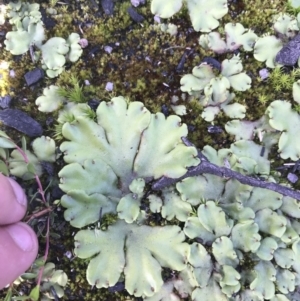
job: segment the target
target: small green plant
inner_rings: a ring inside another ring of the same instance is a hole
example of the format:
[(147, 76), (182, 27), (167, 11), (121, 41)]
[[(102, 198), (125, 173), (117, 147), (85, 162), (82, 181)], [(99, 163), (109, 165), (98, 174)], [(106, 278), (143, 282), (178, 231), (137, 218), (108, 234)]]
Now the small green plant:
[(288, 91), (292, 89), (293, 85), (297, 80), (300, 76), (300, 68), (294, 69), (289, 73), (284, 72), (282, 67), (275, 67), (271, 73), (270, 71), (270, 75), (268, 79), (273, 89), (277, 92), (284, 91)]
[(10, 300), (15, 301), (23, 301), (27, 300), (36, 301), (50, 301), (54, 299), (61, 298), (64, 294), (64, 287), (66, 286), (68, 278), (65, 272), (61, 270), (55, 270), (55, 263), (49, 262), (45, 263), (44, 258), (37, 258), (33, 264), (30, 270), (20, 276), (21, 281), (22, 280), (34, 279), (38, 280), (41, 267), (43, 270), (40, 281), (40, 284), (33, 288), (28, 296), (11, 296)]
[(56, 5), (59, 0), (49, 0), (50, 7), (52, 7), (52, 8)]
[[(145, 224), (145, 211), (141, 209), (145, 184), (151, 179), (157, 179), (164, 175), (175, 178), (185, 174), (187, 166), (196, 166), (199, 162), (195, 148), (185, 146), (181, 140), (187, 133), (187, 126), (176, 116), (165, 117), (162, 113), (152, 114), (139, 102), (128, 102), (122, 97), (115, 97), (110, 103), (102, 102), (97, 109), (97, 122), (79, 115), (74, 122), (63, 124), (62, 134), (69, 141), (64, 141), (61, 146), (65, 161), (69, 163), (59, 173), (61, 181), (60, 187), (66, 193), (62, 198), (61, 204), (66, 207), (65, 218), (74, 226), (79, 228), (99, 221), (99, 214), (118, 213), (119, 221), (109, 227), (105, 232), (100, 229), (80, 230), (76, 235), (76, 254), (82, 258), (88, 258), (99, 252), (103, 255), (92, 258), (87, 270), (87, 278), (90, 284), (99, 288), (115, 285), (123, 270), (126, 281), (126, 288), (130, 294), (137, 296), (150, 296), (159, 291), (163, 284), (161, 276), (161, 267), (168, 267), (178, 271), (184, 269), (189, 250), (188, 245), (183, 242), (184, 235), (178, 226), (150, 227)], [(162, 208), (165, 217), (188, 216), (183, 209), (175, 208), (178, 202), (182, 206), (178, 197), (175, 199), (168, 195), (169, 200), (165, 199)], [(144, 262), (139, 268), (136, 262)], [(92, 143), (87, 154), (86, 147)], [(91, 253), (92, 248), (96, 253)], [(140, 269), (145, 270), (140, 274)], [(192, 207), (187, 204), (189, 210)], [(164, 254), (168, 253), (168, 259)]]
[(262, 94), (258, 96), (258, 101), (262, 104), (264, 105), (265, 104), (269, 101), (268, 96), (264, 94)]
[[(286, 11), (290, 14), (295, 16), (299, 15), (297, 14), (300, 13), (300, 6), (296, 7), (298, 6), (293, 5), (292, 1), (293, 2), (293, 0), (288, 0), (286, 3)], [(296, 1), (294, 1), (294, 2), (298, 2)]]
[(58, 92), (59, 95), (65, 98), (69, 101), (77, 103), (82, 103), (86, 102), (86, 99), (84, 95), (82, 86), (80, 86), (77, 76), (71, 75), (70, 80), (70, 86), (72, 87), (59, 87)]
[(71, 103), (66, 104), (62, 110), (60, 110), (58, 119), (57, 120), (58, 123), (54, 126), (54, 131), (53, 138), (58, 141), (62, 140), (63, 139), (62, 130), (64, 123), (69, 122), (67, 123), (72, 123), (76, 121), (76, 117), (81, 116), (83, 116), (89, 119), (94, 120), (95, 120), (96, 116), (96, 113), (86, 104), (80, 103), (76, 104), (71, 102)]
[(180, 86), (182, 92), (187, 92), (192, 97), (197, 97), (200, 103), (204, 108), (202, 115), (203, 119), (210, 122), (214, 120), (215, 117), (222, 109), (225, 114), (231, 118), (244, 118), (246, 109), (245, 106), (239, 103), (232, 103), (232, 102), (236, 95), (231, 90), (240, 91), (245, 91), (250, 89), (252, 81), (245, 71), (244, 73), (241, 59), (239, 55), (234, 55), (231, 59), (222, 60), (220, 74), (216, 74), (215, 70), (212, 66), (205, 62), (193, 68), (192, 74), (186, 74), (180, 79), (181, 88)]
[(13, 25), (12, 31), (7, 32), (6, 37), (4, 43), (6, 46), (6, 50), (10, 51), (14, 55), (18, 55), (23, 54), (28, 51), (31, 46), (34, 45), (40, 48), (45, 38), (45, 34), (42, 20), (42, 16), (39, 10), (40, 5), (36, 3), (31, 4), (27, 2), (20, 2), (15, 3), (11, 2), (7, 5), (7, 17), (9, 18), (9, 22)]
[(294, 109), (299, 115), (300, 111), (300, 104), (296, 104), (294, 107)]

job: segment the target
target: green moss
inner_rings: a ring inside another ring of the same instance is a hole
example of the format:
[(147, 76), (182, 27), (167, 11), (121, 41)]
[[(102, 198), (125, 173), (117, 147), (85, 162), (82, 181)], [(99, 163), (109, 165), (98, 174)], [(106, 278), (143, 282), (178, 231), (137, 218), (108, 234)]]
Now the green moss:
[(263, 105), (265, 105), (269, 100), (268, 96), (264, 94), (262, 94), (258, 96), (258, 101)]
[(297, 15), (300, 11), (300, 7), (296, 8), (291, 5), (288, 1), (286, 1), (285, 6), (286, 12), (292, 15), (297, 16)]
[(60, 86), (58, 93), (59, 95), (64, 97), (65, 98), (69, 101), (77, 103), (83, 103), (87, 101), (87, 100), (84, 95), (82, 86), (81, 86), (77, 77), (73, 75), (70, 75), (68, 79), (69, 85), (67, 86)]
[(299, 113), (300, 113), (300, 104), (298, 104), (294, 106), (294, 110)]
[[(247, 1), (237, 1), (230, 6), (233, 10), (237, 12), (237, 16), (235, 13), (231, 13), (234, 18), (234, 22), (242, 23), (245, 28), (250, 28), (254, 30), (258, 34), (265, 33), (270, 31), (270, 24), (272, 23), (272, 19), (273, 15), (277, 14), (285, 10), (285, 1), (278, 0), (272, 1), (272, 3), (261, 0), (251, 0)], [(223, 19), (224, 21), (228, 22), (225, 15)]]

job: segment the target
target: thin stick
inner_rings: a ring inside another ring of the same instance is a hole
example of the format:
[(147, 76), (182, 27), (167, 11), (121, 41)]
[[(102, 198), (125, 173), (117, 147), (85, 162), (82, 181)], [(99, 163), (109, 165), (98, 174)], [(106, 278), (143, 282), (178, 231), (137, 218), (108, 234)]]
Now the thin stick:
[[(41, 194), (43, 202), (46, 203), (46, 201), (43, 188), (42, 189), (42, 185), (38, 175), (36, 174), (35, 173), (35, 178), (39, 188), (39, 193)], [(15, 145), (17, 149), (23, 157), (25, 162), (28, 164), (29, 162), (29, 160), (25, 152), (16, 144)], [(11, 141), (14, 143), (14, 142), (12, 139)]]
[[(46, 245), (44, 257), (44, 262), (46, 262), (48, 257), (49, 249), (49, 245), (50, 223), (50, 217), (48, 216), (47, 220), (47, 224), (46, 241)], [(39, 272), (38, 278), (37, 285), (40, 286), (45, 265), (44, 265), (40, 267)]]
[[(152, 185), (152, 190), (160, 190), (171, 185), (176, 183), (188, 177), (197, 176), (203, 174), (212, 174), (220, 177), (238, 180), (240, 183), (255, 187), (265, 188), (279, 193), (283, 195), (291, 197), (295, 199), (300, 200), (300, 191), (292, 189), (288, 187), (275, 183), (273, 183), (257, 179), (253, 177), (244, 175), (225, 167), (221, 167), (214, 164), (208, 161), (206, 157), (199, 151), (197, 156), (202, 160), (198, 166), (190, 168), (185, 175), (179, 178), (174, 179), (163, 177), (156, 181)], [(189, 146), (193, 146), (187, 139), (183, 139), (184, 143)]]

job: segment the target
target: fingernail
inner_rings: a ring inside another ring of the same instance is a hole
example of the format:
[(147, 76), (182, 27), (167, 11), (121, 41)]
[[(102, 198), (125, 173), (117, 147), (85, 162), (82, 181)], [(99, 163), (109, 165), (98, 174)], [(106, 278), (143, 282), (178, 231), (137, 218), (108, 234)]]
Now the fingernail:
[(26, 226), (21, 224), (14, 224), (6, 227), (5, 228), (6, 230), (19, 248), (27, 252), (32, 251), (34, 244), (31, 234), (28, 230)]
[(13, 190), (17, 200), (21, 205), (26, 206), (27, 204), (27, 200), (25, 194), (23, 190), (17, 182), (10, 178), (8, 178), (8, 179)]

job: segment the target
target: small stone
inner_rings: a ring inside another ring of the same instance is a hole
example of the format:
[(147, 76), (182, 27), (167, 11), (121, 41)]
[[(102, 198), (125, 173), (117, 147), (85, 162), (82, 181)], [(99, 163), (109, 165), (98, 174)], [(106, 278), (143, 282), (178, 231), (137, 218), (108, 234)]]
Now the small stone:
[(112, 293), (115, 292), (123, 291), (125, 289), (125, 285), (124, 282), (117, 282), (114, 286), (110, 287), (108, 287), (108, 291)]
[(159, 16), (157, 15), (154, 16), (154, 21), (157, 23), (161, 23), (161, 20)]
[(293, 173), (288, 173), (287, 178), (290, 182), (294, 184), (295, 183), (298, 181), (298, 176)]
[(63, 254), (69, 259), (73, 258), (71, 257), (73, 256), (71, 251), (67, 251)]
[(86, 48), (88, 45), (88, 40), (84, 38), (81, 38), (78, 43), (81, 47), (82, 48)]
[(294, 66), (299, 58), (300, 56), (300, 34), (298, 34), (283, 47), (277, 54), (275, 58), (275, 61), (280, 64), (288, 66)]
[(173, 95), (171, 98), (171, 103), (175, 105), (179, 100), (179, 97), (177, 95)]
[(26, 73), (24, 77), (25, 77), (26, 82), (28, 86), (30, 86), (36, 83), (44, 78), (44, 72), (41, 68), (37, 68), (35, 69), (30, 71)]
[(212, 57), (204, 57), (201, 62), (202, 63), (206, 63), (213, 67), (214, 68), (220, 71), (221, 71), (222, 67), (221, 63), (219, 61)]
[(5, 95), (7, 96), (0, 97), (0, 107), (3, 109), (9, 108), (10, 106), (11, 101), (12, 99), (10, 95)]
[(112, 47), (107, 45), (108, 46), (104, 46), (104, 51), (110, 54), (112, 52), (113, 48)]
[(114, 2), (111, 0), (101, 0), (101, 5), (103, 9), (105, 14), (108, 15), (112, 15), (114, 11)]
[(112, 82), (108, 82), (106, 85), (105, 90), (110, 92), (111, 91), (113, 90), (113, 83)]
[(211, 125), (207, 126), (207, 129), (208, 133), (219, 134), (223, 132), (223, 129), (219, 126), (218, 126)]
[(88, 101), (88, 104), (95, 112), (98, 107), (100, 103), (100, 101), (96, 99), (92, 99)]
[(139, 6), (140, 2), (140, 0), (131, 0), (131, 2), (132, 6), (136, 7)]
[(262, 81), (263, 80), (264, 80), (268, 78), (269, 76), (269, 72), (266, 68), (262, 68), (264, 69), (259, 70), (259, 75)]
[(170, 114), (168, 106), (165, 104), (164, 103), (161, 107), (161, 112), (166, 116), (164, 117), (168, 117)]
[(12, 78), (15, 78), (16, 76), (15, 71), (14, 70), (10, 70), (9, 72), (9, 76)]
[(131, 6), (127, 9), (128, 14), (130, 15), (131, 19), (137, 23), (141, 23), (143, 22), (145, 18), (141, 15)]
[(15, 109), (6, 109), (1, 111), (0, 112), (0, 119), (3, 124), (9, 127), (11, 127), (31, 137), (41, 136), (43, 132), (43, 130), (40, 124), (32, 118), (25, 113), (19, 110)]

